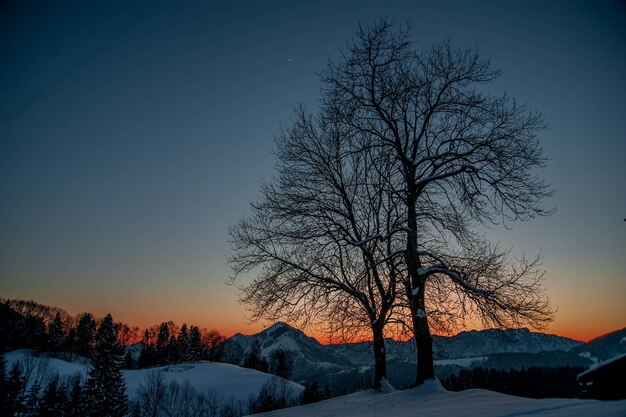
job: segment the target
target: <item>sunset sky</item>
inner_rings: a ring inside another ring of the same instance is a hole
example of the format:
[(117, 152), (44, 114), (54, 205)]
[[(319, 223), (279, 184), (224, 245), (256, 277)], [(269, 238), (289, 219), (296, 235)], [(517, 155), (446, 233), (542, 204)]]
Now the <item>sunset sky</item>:
[(169, 320), (216, 328), (225, 334), (258, 332), (266, 323), (249, 324), (229, 278), (227, 229), (246, 213), (262, 182), (273, 177), (273, 140), (298, 102), (315, 109), (321, 85), (316, 73), (349, 42), (359, 25), (384, 17), (412, 25), (412, 37), (418, 46), (447, 39), (462, 46), (475, 47), (505, 73), (492, 87), (495, 94), (505, 91), (543, 114), (550, 128), (540, 135), (549, 164), (540, 174), (558, 190), (544, 205), (558, 209), (555, 215), (488, 231), (490, 237), (517, 253), (543, 253), (547, 292), (558, 312), (548, 332), (585, 340), (626, 326), (626, 4), (622, 1), (451, 1), (267, 1), (190, 1), (4, 2), (0, 9), (0, 296), (28, 299), (64, 308), (73, 315), (87, 310), (101, 317), (109, 311), (115, 319), (143, 327)]

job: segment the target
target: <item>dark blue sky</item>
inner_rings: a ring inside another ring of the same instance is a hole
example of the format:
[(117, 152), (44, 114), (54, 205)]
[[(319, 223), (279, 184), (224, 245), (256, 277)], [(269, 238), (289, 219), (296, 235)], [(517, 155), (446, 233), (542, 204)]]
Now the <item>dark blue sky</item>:
[(327, 2), (264, 1), (250, 2), (124, 2), (35, 2), (9, 1), (0, 8), (0, 296), (28, 298), (68, 308), (72, 314), (87, 310), (143, 325), (168, 320), (193, 322), (230, 331), (250, 331), (232, 288), (224, 284), (230, 273), (225, 263), (228, 227), (247, 211), (262, 178), (271, 178), (273, 168), (272, 141), (282, 123), (289, 123), (292, 105), (302, 102), (315, 109), (321, 85), (315, 73), (350, 40), (359, 22), (369, 23), (383, 16), (410, 24), (417, 46), (446, 39), (464, 46), (475, 47), (505, 73), (492, 88), (495, 93), (504, 91), (542, 112), (551, 128), (542, 134), (545, 153), (552, 160), (542, 173), (559, 191), (547, 204), (558, 209), (554, 216), (489, 232), (504, 245), (533, 254), (543, 249), (550, 297), (561, 308), (551, 330), (585, 338), (626, 325), (623, 297), (626, 293), (626, 83), (626, 5), (618, 1), (505, 2), (357, 1)]

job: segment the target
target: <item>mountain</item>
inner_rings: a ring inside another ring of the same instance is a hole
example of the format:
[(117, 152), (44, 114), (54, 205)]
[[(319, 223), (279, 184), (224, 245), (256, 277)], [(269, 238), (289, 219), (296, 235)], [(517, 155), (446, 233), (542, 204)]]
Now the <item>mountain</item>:
[(441, 359), (454, 358), (466, 358), (480, 356), (487, 356), (498, 353), (535, 353), (561, 350), (566, 351), (582, 344), (582, 342), (560, 336), (531, 331), (525, 328), (503, 330), (493, 329), (478, 331), (474, 330), (462, 332), (452, 337), (435, 337), (434, 346), (436, 357)]
[[(474, 330), (463, 332), (451, 337), (439, 336), (433, 336), (433, 346), (435, 359), (443, 362), (450, 359), (475, 358), (504, 353), (534, 353), (554, 351), (567, 351), (582, 344), (582, 342), (560, 336), (528, 331), (528, 328), (503, 330), (493, 329), (478, 331)], [(371, 362), (371, 356), (370, 343), (364, 343), (333, 345), (332, 349), (337, 353), (350, 358), (353, 363), (363, 365)], [(387, 338), (386, 343), (388, 360), (393, 360), (414, 362), (415, 352), (415, 346), (412, 340), (400, 342)]]
[[(285, 351), (292, 362), (292, 370), (291, 379), (300, 383), (307, 383), (315, 381), (323, 385), (327, 383), (336, 388), (358, 389), (368, 385), (372, 372), (373, 358), (371, 343), (367, 342), (327, 345), (323, 345), (315, 339), (284, 323), (280, 322), (254, 335), (237, 334), (228, 339), (225, 343), (232, 362), (241, 365), (250, 352), (253, 343), (259, 343), (261, 353), (271, 364), (274, 353), (281, 349)], [(567, 351), (582, 344), (582, 342), (559, 336), (534, 332), (524, 329), (492, 330), (462, 332), (452, 337), (434, 336), (434, 344), (435, 364), (438, 368), (438, 373), (444, 376), (460, 369), (485, 360), (491, 355), (512, 353), (531, 354), (542, 352)], [(412, 340), (406, 341), (386, 340), (388, 374), (392, 383), (398, 386), (408, 385), (414, 380), (415, 366), (415, 346)], [(531, 359), (543, 363), (553, 358), (560, 363), (569, 360), (577, 363), (588, 363), (575, 355), (564, 355), (554, 354)]]
[(611, 358), (626, 353), (626, 328), (612, 332), (594, 339), (587, 343), (578, 346), (571, 349), (571, 352), (578, 354), (580, 356), (588, 358), (597, 363)]
[(292, 364), (292, 370), (291, 379), (295, 381), (310, 381), (318, 375), (330, 372), (338, 372), (352, 368), (354, 364), (343, 355), (334, 353), (328, 346), (323, 345), (313, 338), (306, 335), (301, 331), (281, 322), (279, 322), (255, 335), (245, 335), (238, 333), (225, 341), (225, 352), (238, 352), (238, 355), (225, 355), (232, 358), (236, 364), (241, 365), (250, 353), (253, 343), (258, 342), (261, 356), (266, 358), (272, 367), (273, 358), (276, 351), (283, 350), (287, 355)]

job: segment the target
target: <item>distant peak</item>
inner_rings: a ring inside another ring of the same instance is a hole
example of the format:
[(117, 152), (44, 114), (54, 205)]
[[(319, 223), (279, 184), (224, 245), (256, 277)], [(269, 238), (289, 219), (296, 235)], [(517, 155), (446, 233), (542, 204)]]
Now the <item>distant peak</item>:
[(278, 321), (270, 326), (265, 330), (270, 330), (282, 328), (288, 328), (292, 329), (293, 327), (284, 322), (280, 321)]

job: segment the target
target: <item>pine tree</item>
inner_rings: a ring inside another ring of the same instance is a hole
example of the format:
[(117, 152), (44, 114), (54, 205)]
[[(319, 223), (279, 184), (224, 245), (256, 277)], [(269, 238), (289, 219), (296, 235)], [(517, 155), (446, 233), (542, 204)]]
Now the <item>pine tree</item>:
[(165, 322), (160, 324), (159, 329), (157, 336), (156, 347), (156, 352), (158, 360), (158, 363), (163, 363), (167, 361), (168, 357), (168, 345), (170, 338), (169, 326)]
[(87, 357), (90, 357), (93, 349), (92, 344), (93, 346), (94, 335), (96, 328), (96, 322), (92, 315), (88, 313), (85, 313), (80, 316), (76, 331), (76, 352), (80, 355)]
[(22, 372), (21, 366), (19, 362), (16, 362), (12, 367), (5, 384), (5, 390), (6, 400), (4, 409), (2, 415), (12, 416), (13, 415), (20, 415), (25, 409), (26, 382)]
[(122, 375), (121, 366), (120, 348), (112, 317), (109, 313), (101, 322), (96, 335), (96, 341), (92, 368), (90, 369), (85, 389), (85, 410), (87, 415), (91, 417), (121, 417), (126, 415), (129, 409), (128, 399), (125, 393), (126, 386)]
[(77, 350), (77, 343), (76, 328), (73, 327), (68, 330), (67, 334), (63, 340), (62, 345), (63, 349), (67, 350), (65, 351), (76, 352)]
[(180, 330), (177, 341), (180, 355), (183, 362), (190, 361), (189, 352), (189, 335), (187, 325), (186, 323), (183, 323)]
[(269, 365), (265, 357), (261, 357), (261, 348), (258, 340), (255, 340), (251, 346), (250, 352), (248, 356), (244, 362), (243, 366), (251, 369), (255, 369), (267, 373), (269, 370)]
[(181, 357), (177, 339), (175, 335), (171, 334), (169, 342), (167, 348), (167, 358), (168, 362), (172, 363), (176, 363), (181, 361)]
[(48, 341), (49, 347), (51, 351), (56, 353), (61, 349), (63, 340), (65, 335), (64, 332), (64, 326), (59, 312), (57, 312), (53, 320), (50, 324), (48, 330)]
[(55, 417), (64, 415), (64, 410), (66, 406), (67, 399), (66, 395), (65, 386), (59, 384), (58, 374), (57, 376), (51, 379), (42, 397), (37, 414), (38, 417)]
[(199, 360), (203, 358), (203, 351), (204, 349), (202, 343), (200, 329), (196, 326), (191, 326), (189, 338), (189, 360), (194, 361)]
[(83, 395), (80, 376), (76, 376), (72, 382), (72, 386), (71, 391), (65, 405), (64, 410), (64, 415), (68, 417), (80, 417), (85, 414), (82, 407), (83, 401), (82, 402)]
[(256, 369), (261, 372), (268, 373), (269, 373), (269, 364), (265, 356), (263, 356), (259, 361)]
[(318, 383), (314, 381), (314, 382), (305, 385), (302, 395), (300, 399), (300, 404), (303, 405), (309, 404), (321, 401), (324, 399), (324, 394), (319, 388)]
[(7, 381), (6, 372), (6, 362), (4, 356), (4, 352), (0, 352), (0, 415), (5, 415), (7, 398), (6, 393), (6, 385)]
[(275, 352), (274, 357), (274, 374), (280, 377), (288, 380), (291, 373), (291, 365), (284, 350), (280, 349)]
[(147, 328), (144, 332), (143, 341), (143, 346), (138, 359), (138, 368), (140, 369), (152, 366), (157, 363), (157, 357), (156, 350), (154, 344), (150, 340), (150, 334)]
[(127, 350), (124, 357), (123, 365), (123, 369), (135, 369), (135, 361), (133, 356), (131, 350)]

